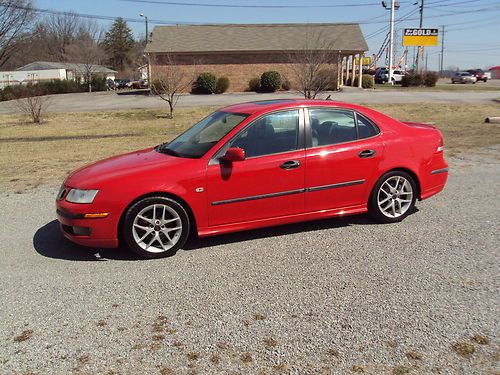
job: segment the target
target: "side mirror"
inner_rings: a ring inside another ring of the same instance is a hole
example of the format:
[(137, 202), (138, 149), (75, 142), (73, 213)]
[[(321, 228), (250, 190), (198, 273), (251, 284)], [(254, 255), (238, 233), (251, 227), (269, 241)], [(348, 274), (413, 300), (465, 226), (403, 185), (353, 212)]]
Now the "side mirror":
[(245, 152), (242, 148), (236, 147), (232, 147), (227, 150), (225, 154), (221, 159), (224, 162), (231, 162), (244, 161), (246, 157), (245, 156)]

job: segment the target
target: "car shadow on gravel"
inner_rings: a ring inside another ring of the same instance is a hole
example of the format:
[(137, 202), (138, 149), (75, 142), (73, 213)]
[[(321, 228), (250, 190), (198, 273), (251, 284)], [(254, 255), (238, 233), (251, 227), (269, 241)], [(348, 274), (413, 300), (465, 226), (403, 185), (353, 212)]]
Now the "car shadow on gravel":
[(326, 219), (303, 222), (272, 227), (239, 232), (228, 234), (202, 238), (195, 238), (190, 240), (183, 248), (183, 250), (193, 250), (232, 243), (249, 241), (257, 239), (277, 237), (283, 236), (291, 234), (308, 232), (326, 229), (332, 229), (344, 227), (352, 225), (368, 225), (377, 224), (371, 218), (366, 215), (355, 215), (338, 218), (340, 217)]
[[(265, 238), (279, 237), (291, 234), (338, 228), (354, 225), (381, 225), (376, 223), (367, 214), (325, 219), (245, 231), (234, 233), (203, 238), (191, 238), (181, 250), (189, 251), (216, 246)], [(58, 221), (53, 220), (37, 230), (33, 238), (33, 246), (40, 255), (51, 258), (74, 261), (95, 261), (116, 260), (133, 261), (141, 259), (126, 248), (110, 249), (89, 248), (72, 243), (61, 234)], [(415, 207), (411, 215), (419, 210)]]
[(118, 260), (139, 260), (140, 258), (131, 252), (125, 249), (106, 249), (90, 248), (78, 245), (71, 242), (65, 238), (60, 231), (58, 220), (53, 220), (37, 230), (33, 238), (33, 245), (35, 249), (40, 255), (51, 258), (75, 261), (104, 261), (109, 259)]

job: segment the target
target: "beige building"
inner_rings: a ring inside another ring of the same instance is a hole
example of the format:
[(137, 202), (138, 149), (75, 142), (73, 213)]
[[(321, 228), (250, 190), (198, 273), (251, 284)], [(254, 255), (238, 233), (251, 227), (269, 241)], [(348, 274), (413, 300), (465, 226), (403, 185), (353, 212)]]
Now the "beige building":
[[(342, 85), (353, 72), (353, 58), (362, 54), (369, 49), (358, 24), (232, 24), (234, 25), (156, 26), (145, 51), (150, 58), (152, 77), (159, 73), (165, 64), (173, 63), (181, 66), (195, 74), (201, 72), (210, 72), (219, 77), (226, 76), (230, 81), (229, 91), (246, 91), (250, 78), (259, 77), (264, 71), (275, 70), (286, 78), (291, 77), (291, 66), (299, 54), (303, 52), (322, 54), (328, 53), (329, 64), (337, 71), (338, 81), (337, 85)], [(354, 74), (359, 74), (359, 68)]]

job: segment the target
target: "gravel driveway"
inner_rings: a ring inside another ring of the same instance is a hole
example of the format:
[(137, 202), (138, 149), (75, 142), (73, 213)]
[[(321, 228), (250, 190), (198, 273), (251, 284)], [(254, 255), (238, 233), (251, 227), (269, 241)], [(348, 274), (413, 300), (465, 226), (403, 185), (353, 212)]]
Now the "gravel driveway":
[(0, 213), (0, 373), (77, 374), (268, 374), (281, 373), (304, 374), (498, 374), (500, 354), (499, 327), (499, 277), (500, 168), (497, 150), (452, 161), (452, 171), (447, 188), (442, 194), (418, 205), (418, 211), (399, 224), (375, 225), (363, 216), (306, 223), (199, 240), (170, 258), (152, 261), (140, 261), (120, 251), (90, 251), (67, 242), (60, 237), (54, 217), (54, 196), (57, 186), (20, 194), (0, 194), (2, 209)]

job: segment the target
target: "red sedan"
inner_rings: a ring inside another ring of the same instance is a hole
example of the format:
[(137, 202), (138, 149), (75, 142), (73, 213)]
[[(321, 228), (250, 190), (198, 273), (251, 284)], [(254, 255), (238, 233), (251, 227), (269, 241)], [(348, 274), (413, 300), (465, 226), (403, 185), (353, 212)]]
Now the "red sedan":
[(120, 241), (142, 257), (155, 258), (171, 254), (184, 245), (190, 233), (206, 236), (302, 221), (369, 212), (375, 220), (386, 224), (400, 221), (413, 211), (416, 200), (423, 200), (443, 190), (448, 176), (448, 166), (443, 157), (443, 140), (439, 131), (430, 125), (399, 121), (366, 107), (329, 101), (303, 100), (272, 100), (233, 105), (214, 112), (169, 143), (100, 161), (73, 172), (65, 181), (56, 199), (58, 218), (65, 236), (76, 243), (94, 247), (117, 247)]

